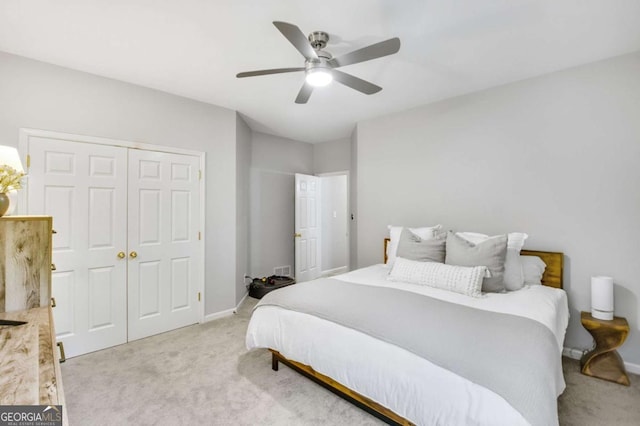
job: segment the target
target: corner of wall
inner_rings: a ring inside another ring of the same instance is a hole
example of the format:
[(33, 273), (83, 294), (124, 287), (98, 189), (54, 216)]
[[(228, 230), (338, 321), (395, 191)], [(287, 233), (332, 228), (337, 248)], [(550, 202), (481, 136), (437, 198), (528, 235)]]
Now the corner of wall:
[(350, 231), (350, 266), (352, 270), (358, 268), (358, 184), (358, 151), (357, 147), (358, 139), (358, 125), (357, 122), (350, 136), (351, 153), (350, 162), (350, 205), (351, 214)]
[(236, 224), (235, 293), (235, 302), (237, 306), (246, 295), (246, 290), (244, 276), (249, 272), (250, 256), (250, 225), (249, 221), (250, 201), (250, 177), (251, 155), (251, 144), (252, 134), (251, 130), (239, 113), (236, 112)]

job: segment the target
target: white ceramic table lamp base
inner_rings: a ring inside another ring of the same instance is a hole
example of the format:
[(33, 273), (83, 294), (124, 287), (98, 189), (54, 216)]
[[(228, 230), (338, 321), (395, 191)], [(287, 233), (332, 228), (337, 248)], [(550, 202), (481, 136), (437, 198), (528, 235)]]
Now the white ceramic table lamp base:
[(591, 278), (591, 311), (594, 318), (605, 320), (613, 320), (614, 314), (614, 303), (613, 278), (604, 276), (596, 276)]

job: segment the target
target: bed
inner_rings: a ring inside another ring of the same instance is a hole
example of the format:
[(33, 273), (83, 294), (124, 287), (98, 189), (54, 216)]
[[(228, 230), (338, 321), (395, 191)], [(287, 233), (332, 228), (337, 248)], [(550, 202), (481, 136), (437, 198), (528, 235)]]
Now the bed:
[[(272, 368), (277, 371), (281, 362), (390, 424), (503, 425), (524, 425), (536, 423), (528, 420), (502, 396), (492, 390), (402, 347), (316, 315), (260, 303), (254, 310), (247, 332), (246, 341), (248, 349), (267, 348), (272, 352)], [(550, 411), (557, 418), (556, 399), (566, 387), (561, 372), (562, 344), (568, 322), (567, 294), (562, 290), (563, 254), (559, 253), (522, 250), (522, 255), (539, 256), (548, 265), (541, 280), (543, 285), (526, 287), (521, 290), (474, 299), (440, 289), (387, 281), (388, 270), (384, 264), (375, 265), (333, 277), (331, 284), (386, 288), (405, 290), (400, 293), (425, 295), (429, 299), (473, 307), (475, 311), (484, 311), (530, 319), (553, 336), (555, 353), (551, 362), (527, 362), (527, 369), (549, 378), (548, 370), (560, 367), (560, 378), (546, 380), (546, 393), (550, 394), (542, 409)], [(435, 328), (443, 329), (456, 322), (443, 317)], [(529, 385), (513, 378), (499, 378), (523, 388)], [(475, 344), (470, 346), (468, 358), (474, 357)], [(388, 239), (385, 239), (385, 264)]]

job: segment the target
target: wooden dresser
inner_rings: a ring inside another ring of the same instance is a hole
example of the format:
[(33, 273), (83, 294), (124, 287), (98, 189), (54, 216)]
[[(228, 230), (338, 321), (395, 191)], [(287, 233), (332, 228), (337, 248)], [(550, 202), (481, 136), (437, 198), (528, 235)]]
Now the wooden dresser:
[(39, 307), (31, 309), (11, 312), (0, 313), (0, 319), (26, 321), (25, 325), (0, 327), (0, 405), (64, 405), (64, 396), (62, 390), (62, 382), (51, 309), (50, 307)]
[(0, 218), (0, 312), (21, 310), (39, 306), (48, 306), (51, 298), (52, 240), (52, 216), (9, 216)]
[[(55, 332), (52, 312), (51, 283), (51, 270), (55, 268), (51, 261), (52, 218), (48, 216), (10, 216), (0, 218), (0, 319), (6, 320), (25, 321), (24, 325), (0, 326), (0, 405), (65, 405), (60, 368), (60, 355), (64, 356), (64, 350), (56, 344)], [(63, 408), (63, 424), (68, 424), (65, 406)]]

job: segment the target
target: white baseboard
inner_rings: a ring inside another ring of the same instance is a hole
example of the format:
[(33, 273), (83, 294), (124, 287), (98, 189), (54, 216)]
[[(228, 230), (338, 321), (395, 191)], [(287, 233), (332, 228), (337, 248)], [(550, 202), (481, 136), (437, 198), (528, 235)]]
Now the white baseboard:
[(230, 309), (229, 309), (205, 315), (204, 320), (205, 323), (211, 321), (228, 316), (235, 314), (236, 308), (232, 308)]
[(580, 349), (564, 347), (562, 353), (562, 355), (572, 359), (579, 360), (580, 360), (583, 355), (585, 351), (584, 351)]
[[(576, 360), (580, 360), (583, 355), (587, 350), (572, 348), (565, 347), (563, 350), (563, 356)], [(627, 372), (635, 374), (640, 374), (640, 364), (637, 364), (623, 361)]]
[(235, 308), (233, 308), (214, 313), (206, 315), (205, 314), (204, 321), (205, 323), (211, 321), (228, 316), (235, 314), (240, 306), (248, 296), (248, 292), (246, 292), (242, 299), (240, 301)]
[(249, 295), (248, 290), (243, 297), (236, 306), (233, 313), (237, 313), (237, 312), (239, 308), (248, 296)]
[(640, 365), (638, 364), (626, 362), (624, 362), (627, 372), (635, 374), (640, 374)]
[(348, 268), (347, 266), (344, 266), (340, 267), (324, 271), (321, 271), (321, 276), (323, 277), (327, 277), (348, 272)]

